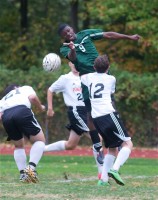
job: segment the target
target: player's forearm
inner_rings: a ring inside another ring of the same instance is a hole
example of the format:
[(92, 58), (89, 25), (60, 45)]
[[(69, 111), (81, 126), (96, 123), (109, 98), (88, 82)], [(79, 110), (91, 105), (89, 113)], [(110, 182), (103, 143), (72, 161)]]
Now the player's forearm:
[(75, 47), (72, 49), (71, 49), (68, 55), (69, 60), (74, 61), (76, 58), (76, 52)]
[(53, 94), (48, 88), (47, 95), (47, 100), (48, 110), (53, 110)]
[(53, 117), (54, 115), (53, 102), (53, 92), (51, 92), (48, 88), (47, 95), (47, 105), (48, 103), (47, 116), (49, 117)]
[(41, 103), (38, 97), (39, 96), (31, 95), (30, 94), (29, 99), (32, 105), (33, 103), (40, 111), (44, 111), (45, 108), (44, 107)]
[(103, 35), (104, 38), (111, 39), (125, 39), (136, 40), (138, 36), (139, 35), (128, 35), (122, 34), (115, 32), (104, 32)]
[(75, 44), (71, 41), (68, 43), (63, 43), (64, 46), (68, 46), (70, 48), (70, 52), (68, 54), (68, 58), (70, 61), (74, 61), (76, 59), (76, 55)]

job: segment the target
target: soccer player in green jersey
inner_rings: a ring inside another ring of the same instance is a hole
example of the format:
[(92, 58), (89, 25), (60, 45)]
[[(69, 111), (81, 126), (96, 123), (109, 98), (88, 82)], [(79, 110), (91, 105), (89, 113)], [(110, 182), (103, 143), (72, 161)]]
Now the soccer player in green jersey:
[[(64, 43), (60, 49), (60, 53), (74, 64), (76, 68), (79, 72), (81, 76), (85, 74), (90, 73), (95, 71), (93, 67), (95, 59), (97, 58), (99, 54), (95, 46), (93, 41), (105, 38), (103, 39), (127, 39), (137, 41), (139, 40), (140, 36), (136, 34), (134, 35), (127, 35), (114, 32), (104, 32), (103, 30), (99, 29), (89, 29), (81, 31), (77, 33), (75, 33), (72, 27), (67, 24), (61, 24), (58, 29), (58, 34), (64, 39)], [(91, 112), (91, 107), (90, 103), (88, 90), (86, 86), (82, 84), (82, 90), (85, 104), (87, 108), (88, 116), (88, 123), (89, 127), (94, 149), (98, 152), (98, 160), (101, 164), (101, 160), (103, 157), (101, 151), (102, 147), (99, 136), (93, 124), (90, 112)], [(100, 94), (99, 93), (99, 89), (97, 94), (96, 95)]]

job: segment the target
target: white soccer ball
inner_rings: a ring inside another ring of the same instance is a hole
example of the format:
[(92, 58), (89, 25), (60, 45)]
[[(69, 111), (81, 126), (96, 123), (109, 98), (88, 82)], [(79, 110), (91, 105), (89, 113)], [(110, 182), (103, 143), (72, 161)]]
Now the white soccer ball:
[(43, 60), (43, 69), (47, 72), (52, 72), (59, 69), (61, 65), (61, 60), (59, 56), (60, 55), (58, 55), (55, 53), (50, 53), (46, 55)]

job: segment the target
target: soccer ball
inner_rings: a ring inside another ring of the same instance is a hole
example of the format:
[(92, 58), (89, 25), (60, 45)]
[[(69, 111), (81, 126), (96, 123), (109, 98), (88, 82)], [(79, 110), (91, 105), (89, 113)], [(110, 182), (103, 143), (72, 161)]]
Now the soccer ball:
[(43, 69), (47, 72), (52, 72), (59, 69), (61, 65), (61, 60), (59, 56), (57, 54), (53, 53), (50, 53), (46, 55), (43, 60)]

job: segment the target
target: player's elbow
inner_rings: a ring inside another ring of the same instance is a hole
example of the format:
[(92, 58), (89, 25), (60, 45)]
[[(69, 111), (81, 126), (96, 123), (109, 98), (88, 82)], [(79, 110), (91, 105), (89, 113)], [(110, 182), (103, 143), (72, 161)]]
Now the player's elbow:
[(37, 100), (37, 96), (35, 95), (31, 95), (28, 97), (30, 102), (32, 103), (30, 104), (35, 104)]

